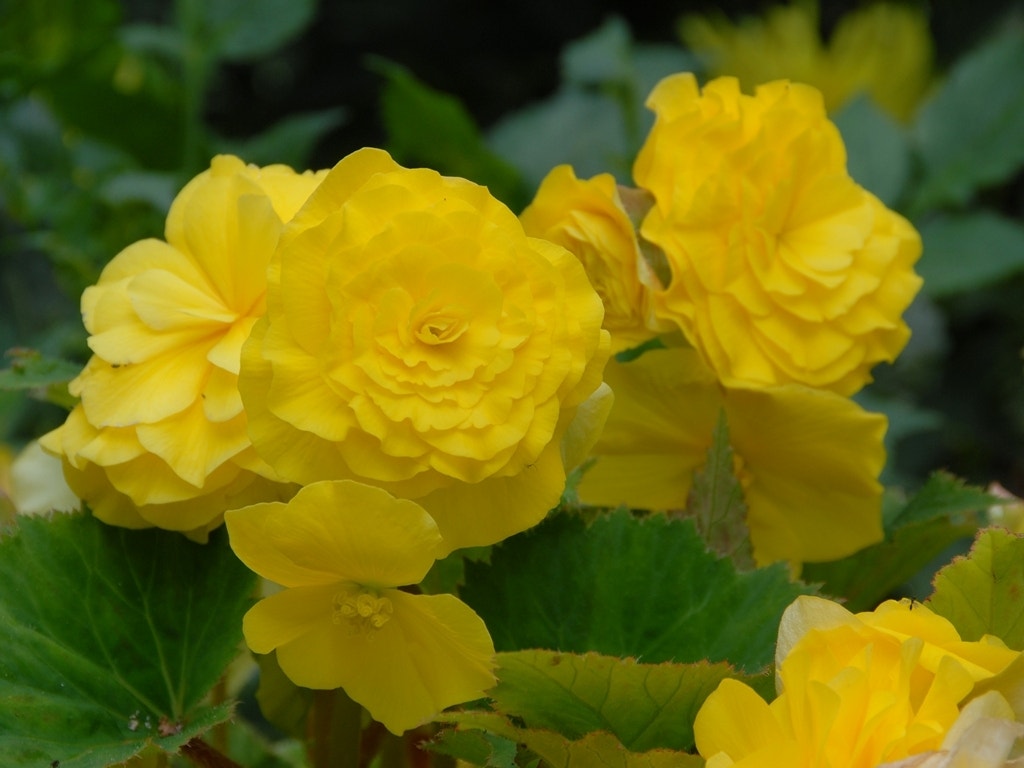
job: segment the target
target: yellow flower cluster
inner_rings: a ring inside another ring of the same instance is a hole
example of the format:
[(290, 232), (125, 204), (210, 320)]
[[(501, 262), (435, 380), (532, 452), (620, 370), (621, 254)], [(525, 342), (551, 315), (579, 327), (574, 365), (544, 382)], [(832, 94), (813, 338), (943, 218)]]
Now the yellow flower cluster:
[(647, 101), (657, 118), (632, 170), (639, 190), (616, 188), (609, 175), (579, 181), (567, 166), (552, 170), (521, 217), (529, 232), (558, 241), (577, 255), (605, 302), (605, 322), (617, 352), (660, 336), (664, 345), (679, 347), (666, 330), (675, 328), (690, 348), (646, 353), (633, 362), (611, 364), (605, 374), (616, 400), (594, 454), (598, 460), (579, 486), (580, 499), (591, 504), (685, 510), (693, 473), (705, 464), (720, 411), (725, 414), (748, 509), (747, 522), (756, 562), (829, 560), (879, 541), (884, 419), (866, 413), (847, 398), (866, 384), (876, 363), (894, 360), (910, 334), (901, 317), (922, 283), (912, 268), (921, 251), (920, 238), (910, 224), (849, 178), (843, 143), (815, 88), (781, 81), (759, 87), (754, 95), (742, 94), (735, 78), (718, 78), (700, 89), (692, 74), (679, 74), (659, 82)]
[(479, 697), (493, 684), (493, 647), (484, 623), (454, 596), (410, 594), (436, 559), (459, 547), (492, 543), (538, 523), (561, 497), (567, 472), (593, 442), (610, 398), (600, 376), (610, 351), (601, 302), (579, 262), (561, 246), (527, 236), (516, 216), (478, 184), (397, 165), (385, 152), (365, 148), (326, 172), (298, 174), (281, 166), (257, 168), (223, 155), (181, 191), (168, 214), (165, 240), (142, 240), (115, 256), (81, 301), (93, 356), (70, 388), (82, 401), (41, 443), (61, 461), (70, 487), (105, 522), (128, 527), (158, 526), (202, 539), (225, 518), (235, 552), (252, 569), (286, 588), (254, 606), (244, 622), (247, 642), (257, 653), (277, 652), (282, 669), (295, 683), (314, 688), (341, 687), (395, 733), (420, 725), (446, 706)]
[[(285, 588), (252, 608), (243, 629), (252, 650), (276, 654), (284, 672), (300, 686), (343, 689), (395, 733), (419, 725), (445, 707), (480, 696), (493, 682), (491, 641), (481, 620), (453, 596), (414, 594), (433, 562), (460, 547), (492, 544), (537, 524), (559, 502), (569, 472), (590, 452), (599, 459), (578, 490), (587, 503), (662, 509), (685, 508), (694, 470), (705, 464), (719, 414), (725, 414), (748, 510), (747, 523), (757, 564), (836, 559), (879, 539), (883, 420), (845, 398), (869, 380), (871, 366), (896, 356), (909, 336), (900, 316), (920, 284), (911, 267), (921, 247), (913, 228), (848, 178), (842, 144), (813, 89), (777, 81), (746, 97), (731, 78), (698, 89), (692, 75), (663, 80), (650, 97), (658, 118), (634, 168), (639, 190), (620, 189), (609, 174), (582, 181), (566, 166), (554, 169), (520, 219), (477, 183), (398, 165), (383, 151), (363, 148), (318, 174), (249, 166), (223, 155), (181, 191), (168, 214), (165, 240), (142, 240), (116, 255), (81, 301), (93, 357), (70, 388), (82, 401), (41, 445), (61, 461), (70, 488), (109, 524), (179, 530), (199, 540), (225, 519), (233, 548), (250, 568)], [(657, 338), (671, 346), (605, 368), (610, 355)]]
[(679, 23), (683, 43), (703, 57), (716, 75), (736, 75), (746, 90), (775, 79), (790, 79), (811, 85), (822, 92), (828, 111), (835, 112), (859, 93), (866, 93), (880, 106), (902, 122), (910, 119), (926, 93), (931, 81), (933, 53), (927, 20), (920, 10), (908, 4), (873, 2), (840, 18), (827, 46), (823, 45), (819, 32), (819, 16), (816, 1), (806, 0), (770, 8), (762, 18), (744, 18), (736, 25), (721, 17), (687, 16)]
[[(724, 680), (699, 710), (694, 726), (696, 743), (709, 768), (797, 765), (837, 768), (873, 768), (914, 756), (956, 751), (981, 735), (1004, 745), (1007, 722), (1010, 747), (1018, 734), (1011, 706), (999, 689), (1000, 677), (1021, 655), (990, 635), (974, 642), (963, 641), (949, 622), (917, 603), (888, 601), (874, 611), (854, 615), (831, 601), (804, 595), (789, 607), (781, 621), (777, 654), (777, 697), (770, 705), (744, 684), (735, 680)], [(1003, 761), (967, 762), (966, 748), (961, 761), (949, 765), (1001, 766)]]

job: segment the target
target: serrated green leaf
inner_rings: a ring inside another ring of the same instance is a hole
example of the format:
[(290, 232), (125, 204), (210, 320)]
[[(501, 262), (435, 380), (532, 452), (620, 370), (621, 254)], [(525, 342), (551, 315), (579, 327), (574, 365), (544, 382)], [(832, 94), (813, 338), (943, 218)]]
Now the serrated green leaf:
[(7, 351), (6, 355), (11, 361), (9, 367), (0, 370), (0, 390), (22, 390), (43, 388), (56, 384), (65, 384), (77, 376), (81, 371), (81, 366), (64, 360), (48, 357), (35, 350), (27, 349), (15, 349)]
[(907, 523), (887, 536), (886, 540), (840, 560), (826, 563), (808, 563), (803, 566), (802, 578), (809, 583), (821, 584), (822, 592), (836, 598), (843, 598), (848, 609), (854, 612), (869, 610), (914, 576), (938, 555), (955, 543), (971, 535), (976, 527), (968, 523), (955, 523), (944, 517)]
[(232, 554), (224, 531), (215, 531), (207, 545), (194, 544), (175, 532), (134, 531), (106, 526), (90, 516), (78, 515), (46, 519), (22, 518), (16, 535), (0, 543), (0, 638), (5, 653), (0, 657), (0, 766), (33, 768), (59, 760), (63, 768), (98, 768), (129, 759), (151, 743), (173, 752), (189, 739), (230, 717), (230, 706), (208, 707), (199, 703), (237, 652), (241, 637), (241, 616), (250, 604), (255, 578)]
[(882, 512), (886, 539), (835, 562), (805, 564), (802, 574), (804, 581), (822, 584), (822, 591), (834, 597), (846, 599), (846, 607), (853, 611), (870, 610), (888, 595), (913, 577), (932, 560), (955, 543), (973, 534), (977, 526), (970, 514), (993, 504), (995, 500), (981, 489), (966, 485), (964, 481), (946, 472), (936, 471), (908, 502), (887, 493)]
[(458, 712), (442, 716), (445, 722), (457, 723), (459, 729), (480, 729), (518, 742), (543, 759), (544, 765), (553, 768), (700, 768), (704, 762), (701, 758), (687, 753), (669, 750), (654, 750), (643, 753), (629, 752), (612, 734), (602, 731), (590, 733), (578, 740), (573, 740), (559, 733), (547, 730), (517, 727), (500, 715), (474, 712)]
[(977, 290), (1024, 270), (1024, 227), (1014, 221), (990, 212), (977, 211), (961, 215), (940, 215), (924, 221), (919, 228), (923, 242), (923, 254), (915, 268), (924, 279), (923, 291), (936, 298)]
[(721, 555), (730, 557), (740, 569), (751, 570), (754, 564), (749, 532), (746, 523), (747, 508), (744, 499), (743, 490), (734, 472), (734, 452), (730, 443), (727, 421), (724, 410), (720, 412), (713, 436), (712, 446), (707, 450), (707, 463), (693, 474), (693, 485), (687, 503), (686, 514), (693, 518), (697, 531), (711, 550)]
[(432, 740), (423, 744), (429, 751), (455, 758), (485, 768), (517, 768), (516, 759), (518, 751), (516, 742), (505, 737), (484, 730), (472, 729), (461, 730), (453, 729), (444, 729)]
[(708, 553), (690, 521), (671, 521), (661, 514), (639, 519), (624, 511), (599, 515), (589, 527), (576, 515), (559, 513), (537, 528), (504, 541), (493, 549), (490, 564), (466, 563), (466, 584), (459, 594), (485, 620), (499, 652), (536, 648), (580, 653), (591, 651), (613, 656), (632, 657), (651, 663), (671, 660), (679, 662), (729, 661), (744, 671), (759, 672), (773, 659), (776, 629), (783, 610), (799, 594), (814, 593), (813, 587), (792, 583), (784, 563), (739, 575), (731, 562)]
[(1011, 177), (1024, 160), (1024, 76), (1024, 34), (1017, 28), (1004, 34), (988, 40), (982, 47), (961, 59), (950, 73), (942, 89), (920, 111), (913, 131), (926, 173), (912, 205), (912, 210), (917, 213), (945, 203), (962, 204), (978, 189)]
[(886, 530), (891, 531), (911, 523), (968, 514), (983, 510), (1000, 501), (980, 488), (967, 485), (965, 481), (947, 472), (939, 470), (933, 473), (926, 482), (899, 512), (885, 521)]
[(833, 119), (841, 133), (847, 152), (848, 169), (852, 178), (875, 195), (888, 206), (894, 205), (905, 187), (910, 171), (909, 143), (903, 129), (876, 105), (873, 100), (865, 96), (861, 96), (849, 102)]
[(399, 162), (410, 165), (424, 165), (444, 173), (463, 177), (487, 186), (493, 194), (516, 211), (526, 203), (526, 190), (516, 170), (495, 154), (486, 146), (475, 122), (461, 102), (451, 95), (434, 90), (417, 79), (403, 66), (375, 57), (371, 62), (371, 67), (387, 79), (381, 97), (382, 115), (388, 135), (389, 150)]
[(724, 678), (738, 678), (758, 687), (764, 695), (771, 695), (773, 683), (767, 674), (756, 677), (738, 675), (728, 664), (703, 662), (692, 664), (641, 664), (632, 659), (623, 659), (590, 653), (582, 655), (564, 654), (552, 651), (523, 651), (498, 654), (498, 684), (490, 693), (495, 708), (504, 714), (519, 718), (530, 728), (553, 729), (573, 740), (595, 731), (610, 731), (629, 751), (642, 752), (658, 748), (688, 750), (694, 746), (692, 725), (697, 712), (704, 701)]
[(974, 641), (986, 634), (996, 635), (1014, 650), (1024, 650), (1024, 537), (999, 528), (981, 530), (968, 556), (957, 559), (939, 571), (935, 578), (935, 591), (926, 602), (932, 610), (951, 621), (964, 640)]

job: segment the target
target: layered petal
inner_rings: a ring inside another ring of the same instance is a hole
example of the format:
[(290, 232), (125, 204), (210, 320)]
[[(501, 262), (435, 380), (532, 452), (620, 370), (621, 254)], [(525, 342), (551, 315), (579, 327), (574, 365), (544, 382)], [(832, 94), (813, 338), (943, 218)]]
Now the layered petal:
[(734, 78), (718, 78), (699, 90), (692, 75), (680, 73), (659, 82), (647, 102), (658, 116), (633, 168), (637, 183), (652, 194), (655, 202), (640, 226), (641, 235), (662, 250), (672, 275), (667, 285), (652, 296), (656, 316), (676, 325), (721, 380), (731, 386), (771, 386), (797, 382), (850, 396), (870, 380), (873, 365), (896, 358), (910, 336), (901, 316), (922, 284), (912, 268), (922, 249), (919, 236), (906, 220), (889, 210), (848, 176), (842, 138), (825, 114), (820, 94), (808, 86), (778, 80), (758, 87), (754, 97), (743, 94)]
[(293, 215), (318, 184), (323, 175), (296, 173), (280, 165), (260, 170), (228, 155), (213, 159), (210, 169), (188, 183), (172, 204), (166, 225), (167, 242), (149, 239), (129, 245), (105, 267), (98, 282), (83, 293), (82, 310), (93, 356), (69, 389), (82, 400), (59, 435), (45, 445), (64, 459), (70, 482), (103, 520), (135, 527), (150, 523), (175, 530), (206, 530), (220, 519), (230, 499), (242, 504), (288, 496), (290, 489), (273, 486), (278, 476), (252, 452), (237, 382), (242, 343), (265, 308), (266, 270), (287, 218)]
[(592, 284), (602, 299), (605, 308), (604, 327), (611, 333), (613, 354), (638, 345), (666, 328), (654, 317), (650, 292), (661, 288), (660, 280), (643, 257), (633, 224), (622, 200), (614, 179), (610, 174), (603, 174), (588, 180), (577, 179), (571, 166), (561, 165), (553, 169), (543, 181), (533, 201), (519, 216), (528, 235), (546, 239), (564, 247), (580, 260)]
[[(1005, 756), (1020, 730), (1012, 725), (1013, 710), (996, 690), (971, 698), (979, 683), (992, 680), (1020, 657), (993, 637), (971, 642), (961, 640), (951, 624), (918, 603), (888, 601), (874, 611), (854, 615), (828, 600), (804, 595), (786, 610), (781, 623), (777, 656), (778, 696), (769, 706), (744, 684), (726, 679), (704, 703), (694, 723), (697, 747), (712, 766), (830, 765), (834, 768), (873, 768), (883, 765), (996, 765), (1000, 763), (967, 763), (968, 756), (982, 758), (976, 737), (964, 738), (975, 723), (994, 738), (995, 751)], [(959, 750), (961, 762), (942, 762), (940, 751)]]
[[(408, 498), (422, 499), (439, 492), (481, 497), (461, 487), (509, 483), (545, 458), (545, 467), (572, 420), (573, 411), (598, 388), (610, 341), (601, 327), (603, 308), (580, 263), (560, 246), (527, 237), (515, 216), (480, 186), (422, 169), (403, 169), (378, 150), (363, 150), (341, 160), (289, 226), (270, 266), (265, 320), (256, 324), (242, 354), (240, 389), (256, 451), (282, 476), (304, 484), (327, 479), (352, 479), (371, 483)], [(542, 518), (552, 497), (546, 481), (540, 492), (500, 492), (486, 505), (457, 503), (457, 524), (441, 523), (445, 535), (460, 529), (459, 545), (491, 543)], [(545, 479), (564, 475), (564, 467), (544, 471)], [(523, 511), (507, 505), (524, 500), (534, 505)]]

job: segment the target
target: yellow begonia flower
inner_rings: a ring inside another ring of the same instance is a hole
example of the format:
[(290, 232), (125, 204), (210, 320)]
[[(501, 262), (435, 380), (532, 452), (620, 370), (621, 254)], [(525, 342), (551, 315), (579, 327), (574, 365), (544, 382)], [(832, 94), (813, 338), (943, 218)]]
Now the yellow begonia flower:
[(933, 50), (926, 17), (917, 9), (904, 4), (874, 3), (841, 17), (826, 49), (821, 42), (816, 2), (801, 2), (769, 9), (763, 19), (748, 17), (734, 25), (724, 17), (688, 16), (680, 24), (681, 37), (687, 46), (706, 59), (714, 75), (736, 75), (744, 89), (752, 90), (756, 85), (781, 78), (813, 85), (822, 92), (826, 109), (834, 113), (859, 93), (867, 93), (878, 105), (903, 122), (909, 121), (928, 90), (933, 64)]
[(446, 707), (481, 697), (494, 683), (494, 649), (484, 622), (467, 606), (452, 595), (414, 595), (397, 588), (419, 583), (433, 564), (442, 540), (434, 521), (417, 503), (395, 498), (383, 490), (352, 481), (322, 481), (305, 487), (288, 503), (262, 503), (225, 514), (232, 549), (249, 568), (286, 588), (257, 603), (244, 617), (243, 630), (248, 646), (258, 654), (276, 652), (281, 669), (297, 685), (318, 689), (341, 688), (395, 734), (424, 723)]
[(829, 392), (796, 385), (762, 388), (722, 387), (692, 349), (651, 350), (630, 363), (610, 362), (604, 376), (616, 396), (607, 424), (592, 454), (598, 459), (577, 488), (584, 503), (661, 510), (685, 509), (694, 471), (704, 466), (720, 411), (724, 410), (747, 509), (747, 523), (755, 561), (760, 565), (778, 561), (802, 562), (829, 561), (881, 540), (881, 486), (877, 479), (884, 464), (885, 417), (865, 412), (852, 401)]
[(43, 447), (63, 458), (68, 483), (100, 519), (113, 524), (201, 532), (217, 524), (226, 504), (238, 506), (281, 496), (272, 471), (256, 455), (249, 442), (237, 381), (242, 343), (265, 308), (266, 270), (284, 225), (319, 183), (325, 174), (298, 174), (283, 165), (258, 168), (231, 156), (217, 156), (208, 169), (186, 185), (173, 202), (166, 221), (166, 241), (147, 238), (119, 252), (82, 296), (82, 312), (93, 356), (69, 389), (82, 399), (63, 426), (42, 438)]
[(526, 236), (518, 219), (483, 187), (425, 169), (405, 170), (381, 150), (363, 149), (341, 160), (289, 227), (271, 265), (267, 312), (244, 347), (240, 384), (254, 446), (262, 457), (285, 479), (305, 484), (323, 479), (358, 479), (418, 501), (435, 518), (449, 548), (492, 543), (536, 524), (558, 502), (566, 478), (560, 443), (580, 405), (597, 390), (608, 353), (609, 335), (601, 329), (603, 307), (578, 260), (560, 246)]
[(553, 169), (542, 182), (533, 201), (520, 215), (526, 233), (561, 245), (579, 258), (593, 286), (604, 302), (605, 311), (604, 326), (610, 333), (613, 354), (645, 342), (668, 328), (654, 316), (650, 298), (650, 292), (661, 288), (660, 280), (642, 255), (634, 226), (625, 207), (613, 176), (604, 173), (589, 180), (579, 180), (569, 165), (561, 165)]
[(922, 283), (912, 268), (922, 249), (915, 228), (855, 183), (846, 172), (844, 143), (825, 115), (819, 93), (808, 86), (778, 82), (759, 87), (755, 96), (742, 95), (735, 78), (719, 78), (700, 91), (692, 74), (680, 74), (663, 79), (647, 101), (658, 117), (633, 167), (637, 183), (652, 193), (656, 201), (641, 225), (641, 235), (662, 249), (671, 269), (671, 283), (654, 297), (657, 316), (675, 322), (723, 382), (765, 386), (795, 382), (851, 395), (871, 380), (870, 369), (880, 361), (892, 361), (905, 345), (911, 333), (901, 317)]
[[(853, 615), (833, 602), (803, 595), (785, 612), (781, 624), (777, 663), (778, 697), (769, 705), (742, 682), (725, 680), (702, 705), (694, 723), (695, 742), (708, 767), (773, 768), (780, 765), (825, 766), (832, 768), (869, 768), (942, 748), (976, 683), (994, 678), (1020, 655), (991, 636), (975, 642), (963, 641), (949, 622), (918, 603), (888, 601), (872, 612)], [(1004, 702), (995, 710), (1013, 713)], [(993, 711), (988, 702), (983, 711), (989, 716)]]

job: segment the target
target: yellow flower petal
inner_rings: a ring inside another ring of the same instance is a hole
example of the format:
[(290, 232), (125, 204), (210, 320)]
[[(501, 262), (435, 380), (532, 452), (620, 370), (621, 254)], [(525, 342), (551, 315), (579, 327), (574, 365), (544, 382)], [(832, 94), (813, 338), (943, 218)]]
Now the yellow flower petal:
[[(339, 590), (336, 581), (321, 584), (297, 586), (271, 595), (261, 600), (246, 613), (243, 620), (243, 633), (247, 644), (255, 653), (268, 654), (313, 632), (338, 632), (339, 628), (333, 625), (331, 621), (334, 599)], [(318, 667), (325, 660), (323, 656), (305, 658), (305, 666), (300, 666), (302, 660), (297, 659), (289, 665), (291, 669), (288, 676), (295, 682), (306, 687), (317, 688), (338, 687), (320, 684), (326, 671)], [(232, 533), (233, 546), (237, 534)], [(226, 516), (230, 522), (232, 512)]]
[(469, 607), (450, 595), (412, 595), (389, 589), (380, 594), (393, 603), (393, 615), (380, 629), (354, 633), (348, 626), (320, 621), (312, 630), (277, 648), (280, 667), (292, 680), (307, 687), (322, 688), (343, 687), (350, 697), (367, 708), (371, 715), (396, 735), (424, 723), (447, 706), (479, 698), (494, 684), (493, 647), (484, 624)]
[(614, 394), (614, 402), (603, 432), (593, 452), (599, 461), (583, 477), (578, 489), (580, 499), (586, 503), (614, 507), (622, 504), (642, 509), (680, 509), (685, 507), (693, 471), (704, 464), (711, 437), (723, 400), (711, 374), (701, 363), (693, 351), (676, 350), (670, 353), (648, 353), (629, 363), (610, 362), (605, 371), (605, 379)]
[(303, 487), (288, 504), (263, 504), (227, 513), (225, 517), (233, 548), (241, 560), (262, 576), (287, 587), (309, 586), (342, 581), (349, 581), (372, 587), (392, 587), (419, 583), (433, 564), (441, 538), (433, 519), (416, 503), (403, 499), (397, 499), (382, 489), (347, 480), (319, 482)]
[[(736, 680), (725, 678), (702, 705), (694, 721), (694, 733), (697, 750), (710, 761), (718, 759), (721, 765), (737, 764), (743, 766), (778, 766), (799, 764), (795, 745), (764, 700), (748, 686)], [(771, 744), (772, 754), (766, 755), (764, 744)], [(721, 759), (726, 756), (732, 759), (728, 762)], [(771, 762), (765, 761), (770, 756)]]
[(755, 558), (760, 564), (786, 559), (808, 562), (832, 560), (881, 540), (881, 486), (877, 479), (886, 460), (883, 441), (887, 422), (883, 416), (866, 412), (854, 402), (829, 392), (793, 386), (763, 389), (726, 389), (726, 411), (732, 444), (749, 472), (749, 482), (744, 488)]

